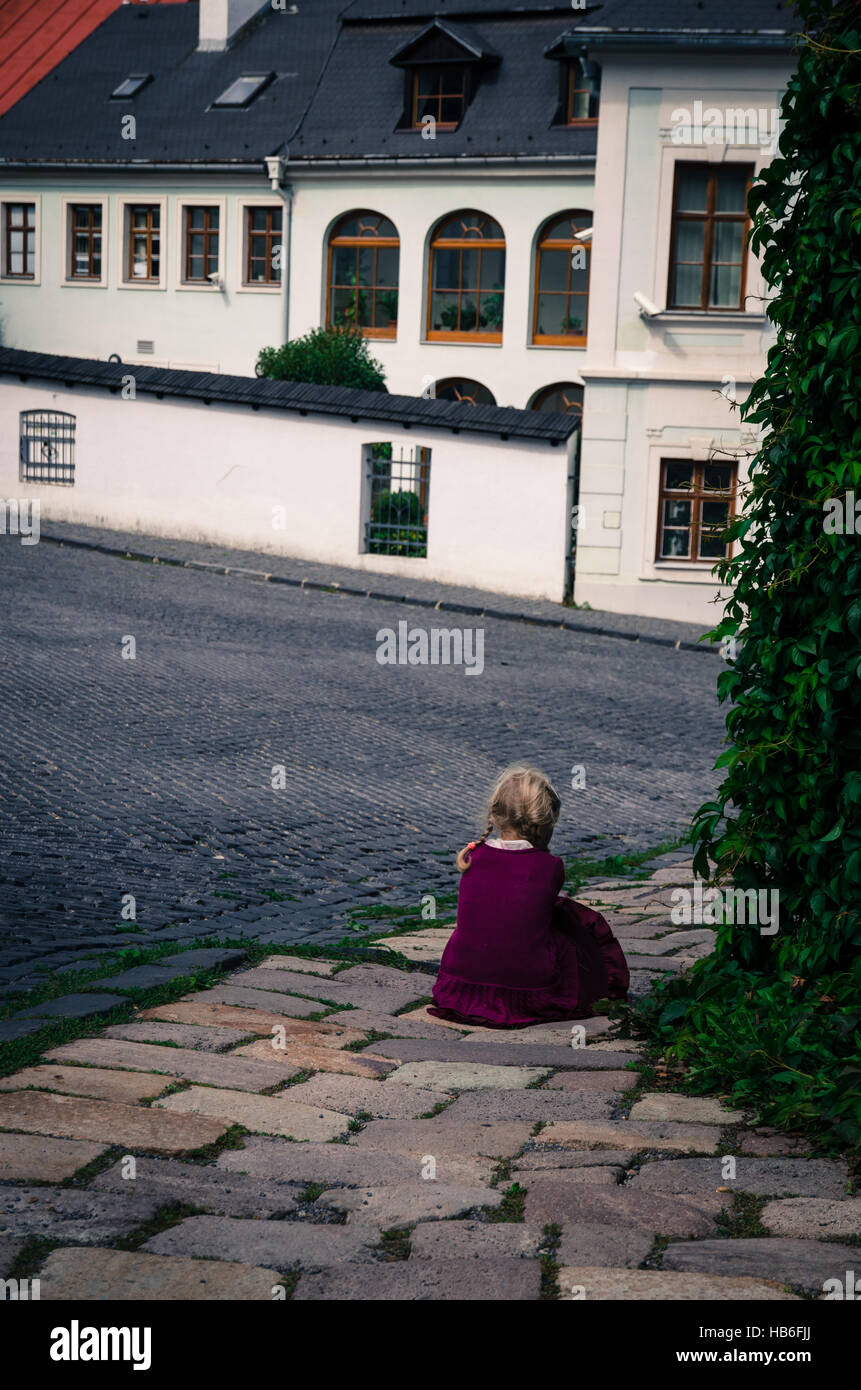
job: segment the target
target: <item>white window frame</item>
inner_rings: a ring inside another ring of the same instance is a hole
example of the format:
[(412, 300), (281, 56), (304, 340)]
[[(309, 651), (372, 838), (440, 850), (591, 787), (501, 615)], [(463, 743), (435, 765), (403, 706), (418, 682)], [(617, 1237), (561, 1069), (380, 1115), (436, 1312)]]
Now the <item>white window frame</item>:
[[(226, 215), (226, 198), (222, 196), (183, 196), (177, 199), (174, 263), (175, 287), (178, 291), (187, 291), (219, 294), (226, 283), (226, 240), (227, 236)], [(184, 280), (185, 238), (185, 210), (191, 207), (217, 207), (219, 211), (218, 266), (217, 273), (221, 284), (190, 282)]]
[[(61, 196), (60, 251), (61, 256), (60, 277), (61, 287), (90, 288), (108, 288), (109, 229), (109, 198), (104, 195), (77, 195), (65, 194)], [(98, 279), (73, 278), (70, 273), (72, 262), (72, 207), (82, 205), (100, 206), (102, 213), (102, 228), (101, 273)]]
[[(125, 290), (157, 292), (167, 290), (168, 242), (167, 197), (163, 195), (152, 196), (143, 192), (138, 195), (121, 195), (117, 202), (117, 215), (118, 233), (116, 241), (117, 288)], [(158, 281), (130, 280), (126, 275), (126, 261), (129, 230), (130, 208), (142, 205), (157, 205), (160, 209), (160, 273)]]
[[(239, 223), (234, 254), (235, 280), (235, 292), (242, 293), (277, 295), (281, 293), (287, 273), (287, 260), (285, 252), (285, 237), (288, 233), (287, 209), (283, 200), (276, 195), (266, 195), (241, 197), (237, 201)], [(268, 284), (252, 284), (244, 281), (245, 267), (246, 263), (247, 209), (260, 207), (280, 207), (282, 218), (282, 261), (280, 281)]]
[[(11, 285), (32, 286), (41, 284), (41, 230), (42, 224), (41, 195), (31, 191), (13, 192), (4, 191), (0, 199), (0, 282)], [(32, 278), (7, 274), (6, 265), (6, 241), (5, 232), (6, 204), (30, 203), (34, 205), (35, 228), (34, 247), (34, 273)]]
[(658, 185), (658, 224), (650, 296), (663, 313), (672, 314), (674, 319), (701, 320), (710, 326), (723, 323), (730, 331), (741, 323), (761, 321), (764, 317), (763, 299), (766, 290), (759, 263), (753, 251), (747, 246), (745, 307), (738, 309), (670, 309), (667, 304), (673, 220), (673, 193), (676, 166), (684, 161), (725, 166), (734, 163), (753, 167), (754, 180), (770, 161), (771, 156), (764, 156), (758, 147), (713, 145), (683, 147), (663, 145), (660, 151), (660, 165)]

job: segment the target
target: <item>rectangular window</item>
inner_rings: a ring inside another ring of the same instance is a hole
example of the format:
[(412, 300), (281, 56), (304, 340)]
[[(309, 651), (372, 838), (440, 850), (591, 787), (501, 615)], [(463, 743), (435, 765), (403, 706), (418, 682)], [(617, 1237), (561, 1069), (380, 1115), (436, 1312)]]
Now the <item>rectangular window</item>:
[(243, 282), (248, 285), (279, 285), (281, 280), (282, 206), (248, 206), (245, 210), (245, 260)]
[(467, 68), (458, 66), (421, 68), (413, 77), (413, 128), (420, 128), (424, 118), (431, 115), (440, 129), (455, 129), (463, 118), (467, 99)]
[(711, 461), (703, 463), (677, 459), (663, 459), (661, 465), (661, 486), (656, 559), (661, 560), (713, 564), (729, 555), (729, 547), (722, 535), (735, 512), (736, 466), (732, 461)]
[(20, 432), (19, 439), (20, 481), (67, 485), (74, 484), (75, 466), (75, 435), (76, 417), (66, 412), (32, 410), (21, 412), (19, 418)]
[(34, 280), (36, 267), (36, 206), (34, 202), (8, 202), (3, 205), (3, 277), (11, 279)]
[(102, 264), (102, 204), (73, 204), (69, 206), (69, 263), (67, 273), (68, 279), (100, 281)]
[(158, 283), (160, 276), (161, 230), (161, 209), (159, 204), (129, 204), (126, 213), (126, 277), (128, 282)]
[(219, 267), (220, 210), (218, 206), (186, 206), (183, 211), (183, 282), (195, 284), (210, 283), (210, 276), (217, 276)]
[(369, 554), (427, 557), (429, 479), (431, 450), (422, 446), (395, 449), (390, 442), (364, 446), (365, 491), (364, 552)]
[(747, 196), (753, 171), (752, 166), (734, 164), (715, 165), (685, 162), (676, 165), (673, 204), (673, 225), (668, 294), (668, 307), (716, 310), (738, 310), (744, 307), (746, 239), (748, 229)]

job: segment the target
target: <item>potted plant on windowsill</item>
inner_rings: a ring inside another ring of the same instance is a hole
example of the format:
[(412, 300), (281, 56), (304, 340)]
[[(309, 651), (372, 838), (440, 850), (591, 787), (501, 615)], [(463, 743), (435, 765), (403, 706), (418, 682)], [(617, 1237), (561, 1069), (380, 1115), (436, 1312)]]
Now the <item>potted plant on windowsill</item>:
[(398, 290), (387, 290), (378, 295), (378, 302), (387, 318), (387, 326), (393, 329), (397, 327), (398, 304)]

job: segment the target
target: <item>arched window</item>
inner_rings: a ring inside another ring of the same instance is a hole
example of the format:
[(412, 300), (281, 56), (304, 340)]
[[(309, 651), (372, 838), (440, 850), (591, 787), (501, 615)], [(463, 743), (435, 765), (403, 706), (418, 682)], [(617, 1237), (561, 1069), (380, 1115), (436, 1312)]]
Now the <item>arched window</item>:
[(563, 346), (582, 346), (586, 345), (591, 244), (580, 241), (578, 233), (591, 225), (592, 213), (573, 210), (550, 219), (541, 230), (536, 251), (533, 317), (533, 343)]
[(530, 403), (530, 410), (574, 415), (582, 419), (583, 401), (583, 387), (571, 382), (562, 382), (544, 388), (535, 394)]
[(505, 269), (505, 241), (501, 227), (484, 213), (465, 210), (443, 220), (434, 231), (430, 245), (427, 338), (431, 341), (467, 341), (502, 342)]
[(370, 338), (395, 339), (397, 330), (399, 267), (399, 238), (395, 225), (376, 212), (361, 211), (349, 214), (336, 223), (329, 235), (328, 250), (326, 324), (331, 325), (355, 324)]
[(460, 378), (447, 378), (437, 383), (434, 394), (436, 398), (449, 401), (459, 401), (473, 406), (480, 405), (495, 405), (496, 401), (492, 393), (480, 383), (472, 379)]

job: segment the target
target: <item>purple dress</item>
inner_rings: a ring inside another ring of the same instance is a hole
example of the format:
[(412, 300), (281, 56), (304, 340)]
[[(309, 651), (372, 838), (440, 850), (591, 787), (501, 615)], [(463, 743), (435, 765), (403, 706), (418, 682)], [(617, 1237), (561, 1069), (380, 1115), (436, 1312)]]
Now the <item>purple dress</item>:
[(592, 1004), (600, 998), (625, 999), (630, 978), (624, 955), (604, 917), (560, 893), (565, 878), (563, 861), (543, 849), (503, 850), (481, 843), (471, 853), (471, 865), (461, 878), (456, 928), (445, 948), (428, 1012), (449, 1021), (508, 1028), (592, 1016)]

